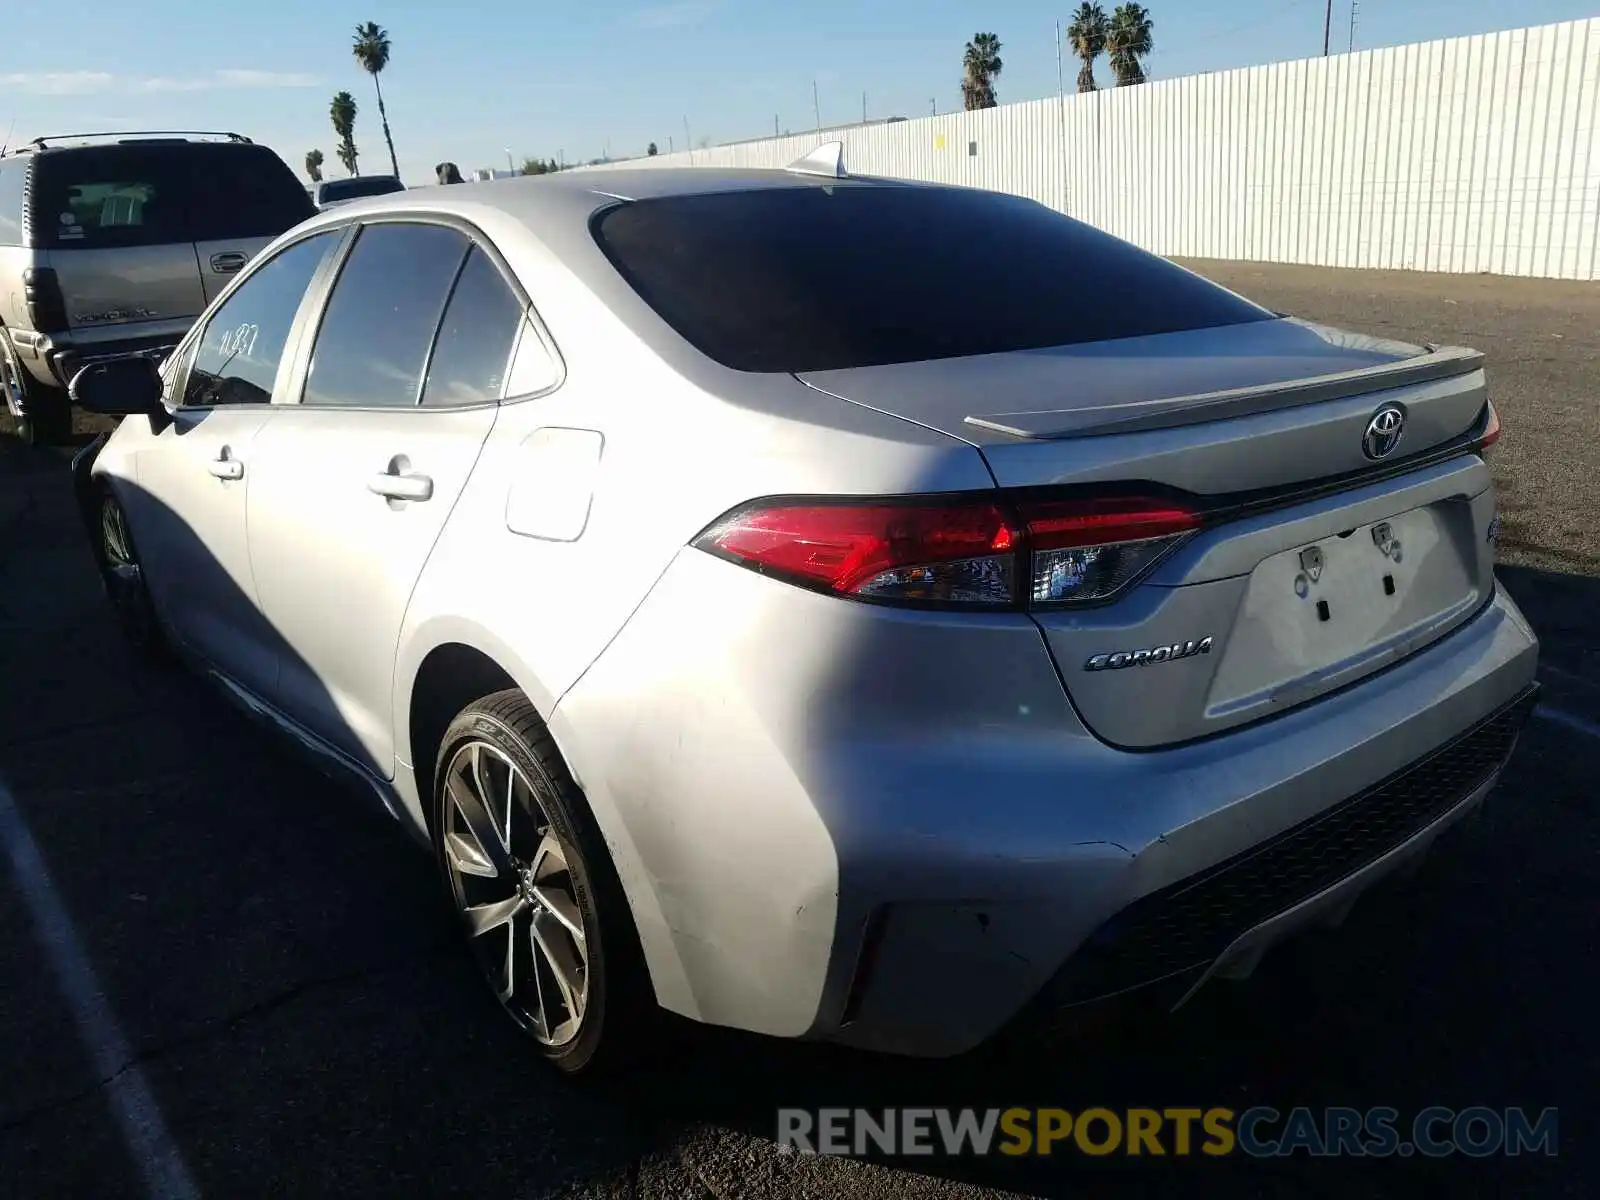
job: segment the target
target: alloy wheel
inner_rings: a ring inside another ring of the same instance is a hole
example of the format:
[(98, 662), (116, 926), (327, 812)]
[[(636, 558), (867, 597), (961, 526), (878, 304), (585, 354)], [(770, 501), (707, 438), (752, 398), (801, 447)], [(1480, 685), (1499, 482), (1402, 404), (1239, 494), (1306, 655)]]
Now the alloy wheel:
[(588, 1002), (589, 956), (584, 920), (569, 864), (574, 852), (558, 835), (528, 778), (503, 752), (485, 741), (464, 742), (443, 770), (442, 851), (456, 905), (467, 926), (475, 956), (502, 1004), (519, 1024), (541, 1044), (556, 1049), (573, 1041), (582, 1029)]
[(108, 494), (102, 498), (100, 510), (100, 537), (104, 587), (127, 641), (140, 652), (153, 656), (162, 645), (162, 636), (123, 509), (115, 497)]
[(19, 414), (24, 413), (27, 400), (21, 375), (21, 367), (15, 360), (8, 338), (0, 333), (0, 400), (4, 400), (5, 410), (20, 422), (27, 419)]

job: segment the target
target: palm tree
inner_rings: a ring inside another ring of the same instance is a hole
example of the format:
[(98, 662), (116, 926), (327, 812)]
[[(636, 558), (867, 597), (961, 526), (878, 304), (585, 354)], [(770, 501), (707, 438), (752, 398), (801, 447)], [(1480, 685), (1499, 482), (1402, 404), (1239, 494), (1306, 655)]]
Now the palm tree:
[(334, 95), (330, 108), (330, 115), (333, 127), (340, 140), (336, 153), (340, 160), (352, 176), (356, 174), (358, 153), (353, 137), (353, 129), (358, 110), (354, 98), (345, 90)]
[(961, 86), (965, 110), (992, 108), (997, 105), (993, 81), (1002, 72), (1003, 64), (999, 56), (1001, 44), (997, 36), (992, 33), (979, 33), (966, 45), (963, 61), (964, 72)]
[(322, 168), (324, 161), (323, 153), (318, 149), (314, 149), (307, 152), (304, 162), (306, 172), (313, 183), (322, 182)]
[(1097, 90), (1093, 69), (1094, 61), (1106, 48), (1108, 22), (1101, 5), (1084, 2), (1079, 5), (1067, 30), (1067, 35), (1074, 54), (1081, 60), (1082, 66), (1078, 75), (1078, 92), (1083, 93)]
[(383, 131), (391, 158), (391, 165), (394, 176), (398, 179), (400, 174), (378, 76), (390, 62), (391, 44), (387, 32), (372, 21), (356, 27), (353, 52), (361, 67), (373, 77)]
[(1107, 28), (1105, 48), (1119, 87), (1139, 84), (1147, 81), (1141, 60), (1153, 51), (1153, 23), (1148, 10), (1136, 3), (1120, 4), (1115, 10)]

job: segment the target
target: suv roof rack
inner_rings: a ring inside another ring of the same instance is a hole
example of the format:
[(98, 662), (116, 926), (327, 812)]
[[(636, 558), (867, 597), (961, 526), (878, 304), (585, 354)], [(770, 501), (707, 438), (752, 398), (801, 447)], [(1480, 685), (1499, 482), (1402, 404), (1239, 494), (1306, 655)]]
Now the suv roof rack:
[(234, 132), (198, 130), (131, 130), (107, 132), (77, 133), (37, 137), (26, 143), (27, 147), (37, 150), (50, 149), (50, 143), (96, 139), (114, 139), (120, 144), (155, 140), (184, 141), (197, 137), (220, 138), (235, 143), (252, 144), (249, 138)]

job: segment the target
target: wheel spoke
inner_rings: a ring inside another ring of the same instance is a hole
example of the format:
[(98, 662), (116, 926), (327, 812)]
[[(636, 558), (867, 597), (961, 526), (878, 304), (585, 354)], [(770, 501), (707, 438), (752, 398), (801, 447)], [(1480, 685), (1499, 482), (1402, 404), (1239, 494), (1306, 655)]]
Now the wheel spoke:
[(565, 855), (554, 833), (547, 833), (538, 847), (532, 865), (533, 894), (565, 928), (579, 947), (584, 947), (585, 939), (581, 913), (571, 890), (571, 878)]
[(493, 862), (468, 829), (466, 833), (452, 830), (445, 837), (446, 852), (451, 866), (457, 873), (484, 878), (497, 878), (500, 873)]
[(511, 921), (526, 908), (526, 901), (518, 894), (509, 898), (478, 905), (467, 906), (463, 910), (463, 915), (467, 920), (471, 934), (475, 937), (480, 936)]
[(496, 988), (497, 994), (502, 1003), (511, 1003), (515, 995), (519, 977), (517, 968), (519, 933), (517, 920), (513, 919), (506, 926), (507, 936), (500, 980)]
[(471, 774), (477, 793), (490, 820), (495, 833), (502, 846), (510, 851), (509, 784), (504, 798), (497, 796), (485, 758), (485, 747), (475, 742), (470, 749)]
[(567, 893), (558, 889), (536, 886), (533, 890), (534, 896), (567, 931), (569, 936), (582, 948), (585, 943), (585, 938), (580, 911), (574, 899)]
[(570, 1020), (581, 1021), (585, 1004), (584, 965), (581, 953), (572, 942), (562, 923), (549, 913), (535, 911), (532, 920), (533, 939), (548, 969), (548, 973), (559, 990), (562, 1002)]
[(450, 800), (484, 857), (493, 865), (496, 875), (510, 873), (511, 868), (509, 852), (480, 796), (474, 792), (477, 771), (454, 770), (447, 779), (446, 786)]

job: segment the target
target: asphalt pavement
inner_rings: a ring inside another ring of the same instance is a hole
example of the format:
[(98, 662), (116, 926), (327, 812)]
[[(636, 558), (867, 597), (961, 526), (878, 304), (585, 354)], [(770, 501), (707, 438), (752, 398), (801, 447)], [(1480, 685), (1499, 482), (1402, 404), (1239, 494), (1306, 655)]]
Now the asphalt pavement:
[[(1212, 987), (1173, 1019), (1075, 1042), (1024, 1061), (919, 1063), (693, 1029), (661, 1064), (626, 1081), (573, 1086), (543, 1071), (495, 1009), (457, 937), (426, 858), (354, 794), (323, 776), (198, 681), (138, 668), (118, 642), (70, 506), (64, 455), (28, 450), (0, 431), (0, 1127), (0, 1197), (140, 1196), (155, 1188), (208, 1196), (989, 1197), (1011, 1194), (1228, 1196), (1590, 1195), (1596, 1175), (1596, 932), (1600, 925), (1600, 830), (1594, 781), (1600, 761), (1600, 538), (1598, 287), (1527, 281), (1206, 263), (1190, 265), (1276, 308), (1356, 329), (1486, 349), (1507, 433), (1493, 460), (1506, 512), (1502, 578), (1544, 639), (1545, 702), (1483, 814), (1443, 838), (1417, 875), (1374, 891), (1340, 928), (1283, 947), (1248, 982)], [(873, 1163), (781, 1153), (773, 1141), (778, 1106), (1060, 1106), (1089, 1106), (1558, 1106), (1557, 1156), (1223, 1161), (1066, 1157)]]

